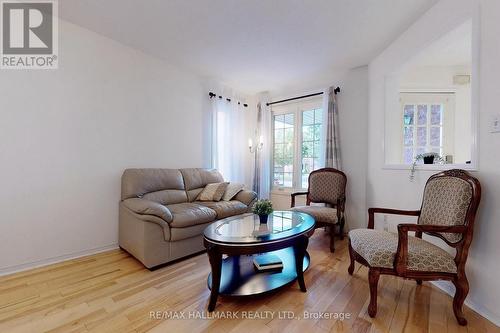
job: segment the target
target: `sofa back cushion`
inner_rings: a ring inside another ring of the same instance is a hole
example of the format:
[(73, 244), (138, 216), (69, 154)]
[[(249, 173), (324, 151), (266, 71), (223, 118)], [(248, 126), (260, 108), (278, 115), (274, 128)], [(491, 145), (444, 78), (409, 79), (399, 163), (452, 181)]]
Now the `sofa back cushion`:
[(191, 202), (195, 201), (199, 194), (204, 189), (207, 184), (214, 183), (219, 183), (224, 182), (222, 175), (215, 169), (189, 168), (179, 169), (183, 177), (188, 199)]
[(188, 202), (183, 179), (181, 172), (177, 169), (159, 169), (146, 168), (142, 169), (126, 169), (123, 174), (122, 179), (122, 183), (121, 200), (138, 197), (157, 202), (164, 205)]

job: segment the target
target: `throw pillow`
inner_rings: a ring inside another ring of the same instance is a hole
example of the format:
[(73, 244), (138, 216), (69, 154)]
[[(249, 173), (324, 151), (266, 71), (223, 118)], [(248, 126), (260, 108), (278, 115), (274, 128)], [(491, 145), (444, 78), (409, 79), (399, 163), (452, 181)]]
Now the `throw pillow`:
[(222, 198), (223, 201), (229, 201), (235, 197), (244, 187), (244, 184), (238, 183), (229, 183), (225, 192)]
[(215, 183), (207, 184), (197, 198), (197, 200), (202, 201), (220, 201), (229, 183), (225, 182), (223, 183)]

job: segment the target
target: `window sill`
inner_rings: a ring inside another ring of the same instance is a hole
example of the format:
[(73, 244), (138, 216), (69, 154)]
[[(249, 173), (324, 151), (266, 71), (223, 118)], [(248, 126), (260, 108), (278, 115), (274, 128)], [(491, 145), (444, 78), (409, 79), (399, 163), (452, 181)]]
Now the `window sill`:
[[(424, 165), (426, 164), (416, 165), (415, 170), (418, 171), (420, 170), (425, 171), (442, 171), (452, 169), (461, 169), (471, 171), (477, 171), (478, 169), (477, 164), (432, 164)], [(385, 164), (381, 169), (388, 170), (410, 170), (412, 165), (401, 164)]]

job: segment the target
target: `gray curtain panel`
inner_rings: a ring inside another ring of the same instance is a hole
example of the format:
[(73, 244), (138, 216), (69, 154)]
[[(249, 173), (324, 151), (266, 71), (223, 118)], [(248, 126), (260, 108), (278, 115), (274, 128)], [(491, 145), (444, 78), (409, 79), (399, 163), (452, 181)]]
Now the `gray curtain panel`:
[(326, 144), (325, 167), (341, 169), (341, 162), (340, 145), (339, 134), (338, 105), (336, 100), (336, 96), (334, 92), (334, 87), (329, 87), (328, 92), (328, 100), (327, 121)]

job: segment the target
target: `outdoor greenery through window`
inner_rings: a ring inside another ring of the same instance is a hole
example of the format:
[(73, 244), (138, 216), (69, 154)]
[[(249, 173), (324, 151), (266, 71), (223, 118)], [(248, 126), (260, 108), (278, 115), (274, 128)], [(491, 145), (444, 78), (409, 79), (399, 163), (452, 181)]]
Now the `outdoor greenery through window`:
[(302, 156), (302, 173), (301, 178), (302, 184), (302, 188), (308, 188), (308, 179), (310, 172), (319, 168), (320, 168), (320, 147), (322, 119), (322, 109), (315, 109), (302, 112), (302, 144), (301, 148)]
[(293, 113), (289, 114), (278, 115), (274, 116), (274, 185), (284, 187), (292, 187), (293, 182), (294, 158), (294, 133), (295, 115)]
[(321, 135), (321, 131), (323, 119), (323, 112), (318, 101), (315, 108), (310, 106), (306, 108), (295, 107), (293, 111), (288, 108), (289, 112), (284, 111), (278, 112), (273, 112), (273, 138), (274, 142), (273, 159), (273, 169), (272, 180), (274, 188), (308, 188), (308, 179), (310, 172), (321, 167), (320, 163), (321, 147), (320, 149)]

